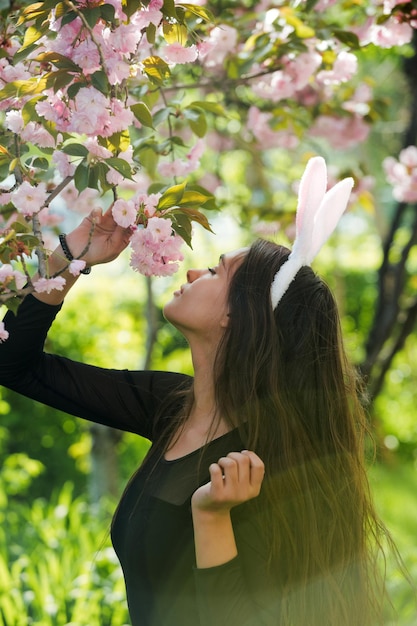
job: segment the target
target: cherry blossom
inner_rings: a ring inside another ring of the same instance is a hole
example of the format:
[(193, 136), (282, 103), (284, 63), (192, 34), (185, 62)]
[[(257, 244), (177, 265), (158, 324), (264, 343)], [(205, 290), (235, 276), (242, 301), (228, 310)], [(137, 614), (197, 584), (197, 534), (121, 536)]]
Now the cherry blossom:
[(183, 255), (180, 250), (183, 240), (177, 235), (172, 235), (172, 224), (171, 220), (167, 218), (151, 217), (148, 221), (147, 227), (137, 229), (132, 235), (131, 240), (132, 256), (131, 254), (130, 264), (133, 269), (147, 276), (155, 275), (158, 276), (170, 276), (178, 270), (178, 261), (183, 261)]
[(141, 207), (143, 207), (144, 212), (147, 217), (151, 217), (155, 214), (159, 200), (162, 194), (160, 193), (154, 193), (152, 194), (140, 194), (135, 198), (135, 202)]
[(23, 141), (37, 145), (40, 147), (47, 148), (55, 147), (56, 143), (54, 137), (40, 124), (35, 122), (29, 121), (20, 133), (21, 138)]
[(322, 137), (327, 139), (331, 146), (337, 149), (344, 149), (354, 147), (359, 143), (365, 140), (369, 133), (369, 126), (360, 116), (356, 115), (343, 118), (338, 118), (334, 116), (321, 115), (316, 119), (309, 132), (311, 136)]
[(68, 269), (71, 274), (75, 276), (78, 276), (82, 270), (86, 267), (86, 263), (84, 260), (74, 259), (74, 260), (70, 262)]
[(118, 225), (124, 228), (131, 226), (135, 223), (137, 216), (137, 210), (135, 204), (132, 200), (117, 199), (112, 208), (112, 214), (115, 221)]
[[(124, 228), (140, 223), (132, 238), (132, 267), (147, 274), (169, 275), (179, 266), (181, 240), (172, 230), (181, 220), (170, 222), (166, 198), (172, 198), (176, 216), (181, 209), (180, 192), (169, 193), (169, 184), (181, 185), (186, 176), (195, 179), (214, 190), (225, 183), (213, 174), (221, 175), (221, 167), (208, 172), (202, 157), (207, 150), (219, 152), (236, 148), (263, 151), (279, 148), (291, 152), (304, 140), (311, 150), (312, 138), (320, 137), (337, 150), (345, 150), (367, 139), (371, 121), (379, 115), (371, 86), (354, 81), (361, 56), (336, 30), (339, 18), (335, 0), (318, 0), (313, 11), (304, 9), (303, 3), (261, 0), (254, 11), (241, 4), (231, 13), (219, 11), (214, 24), (175, 1), (152, 0), (146, 3), (126, 3), (121, 0), (79, 0), (76, 12), (64, 3), (45, 18), (36, 47), (22, 52), (24, 27), (32, 26), (30, 21), (15, 27), (12, 17), (4, 27), (0, 58), (0, 88), (5, 87), (0, 107), (6, 137), (4, 167), (18, 167), (10, 188), (0, 195), (0, 204), (6, 208), (3, 226), (17, 219), (12, 207), (28, 218), (37, 213), (39, 225), (56, 228), (62, 215), (44, 206), (58, 184), (64, 186), (54, 204), (82, 214), (111, 205), (115, 220)], [(393, 0), (379, 0), (355, 4), (354, 22), (345, 29), (357, 35), (363, 45), (371, 42), (382, 48), (409, 42), (414, 27), (410, 3)], [(415, 167), (412, 151), (384, 165), (396, 198), (415, 198)], [(73, 156), (63, 152), (74, 143)], [(91, 8), (98, 7), (96, 23)], [(42, 230), (42, 241), (47, 241), (48, 233)], [(54, 288), (40, 282), (39, 289)], [(235, 84), (232, 98), (228, 84)], [(126, 171), (120, 158), (130, 165)], [(206, 0), (198, 0), (197, 6), (206, 4)], [(178, 27), (178, 41), (172, 41)], [(188, 219), (186, 209), (180, 219)], [(187, 197), (183, 207), (191, 206)]]
[(57, 168), (58, 172), (63, 179), (69, 176), (73, 176), (76, 168), (75, 164), (71, 162), (70, 157), (61, 151), (55, 150), (52, 155), (52, 160), (55, 164)]
[(413, 34), (413, 29), (409, 24), (400, 22), (394, 17), (390, 17), (384, 24), (373, 24), (370, 29), (369, 34), (369, 41), (374, 44), (382, 48), (390, 48), (394, 46), (400, 46), (408, 43), (411, 41)]
[(401, 202), (417, 202), (417, 147), (413, 146), (409, 146), (400, 152), (398, 160), (392, 157), (387, 157), (383, 162), (383, 166), (389, 183), (393, 185), (393, 195), (395, 199)]
[(23, 273), (18, 270), (14, 269), (11, 264), (3, 264), (0, 268), (0, 282), (2, 285), (3, 289), (7, 289), (9, 284), (13, 281), (18, 289), (21, 289), (25, 285), (27, 281), (27, 277)]
[(86, 39), (71, 48), (71, 58), (78, 66), (82, 68), (83, 72), (88, 75), (100, 70), (101, 68), (100, 56), (96, 44), (90, 39)]
[(164, 47), (162, 53), (165, 60), (170, 63), (188, 63), (192, 62), (196, 60), (198, 56), (198, 50), (195, 44), (188, 47), (182, 46), (179, 42), (175, 42)]
[(24, 123), (21, 111), (19, 111), (12, 109), (14, 110), (7, 111), (5, 115), (5, 124), (6, 128), (16, 134), (21, 133), (24, 127)]
[(12, 193), (12, 201), (17, 210), (21, 212), (24, 215), (29, 217), (41, 210), (48, 196), (45, 183), (41, 182), (36, 186), (32, 186), (28, 181), (24, 181), (17, 190)]
[(209, 37), (206, 41), (207, 45), (205, 49), (200, 47), (199, 49), (204, 65), (209, 68), (215, 68), (222, 65), (227, 55), (235, 49), (238, 41), (238, 33), (236, 29), (223, 23), (222, 25), (214, 27), (211, 31)]
[(4, 323), (2, 322), (0, 322), (0, 342), (2, 342), (8, 339), (9, 335), (8, 331), (6, 329), (5, 331)]
[(66, 282), (64, 278), (60, 276), (50, 278), (39, 278), (33, 282), (34, 289), (38, 293), (51, 293), (52, 290), (62, 291), (64, 286)]
[(273, 118), (272, 114), (268, 112), (261, 112), (257, 107), (253, 106), (249, 109), (247, 121), (247, 128), (253, 135), (259, 145), (266, 149), (279, 147), (279, 146), (291, 149), (295, 148), (298, 144), (298, 140), (296, 136), (288, 130), (273, 131), (271, 127), (271, 122)]
[(328, 84), (339, 84), (349, 80), (357, 73), (358, 62), (356, 56), (350, 52), (342, 51), (337, 56), (331, 70), (323, 70), (318, 73), (316, 78), (319, 83)]

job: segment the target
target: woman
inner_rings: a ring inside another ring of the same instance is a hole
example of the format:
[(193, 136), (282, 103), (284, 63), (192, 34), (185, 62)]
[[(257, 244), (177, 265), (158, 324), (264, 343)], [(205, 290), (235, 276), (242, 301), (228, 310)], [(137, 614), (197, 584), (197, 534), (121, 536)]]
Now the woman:
[[(10, 337), (0, 348), (0, 383), (34, 399), (83, 418), (148, 437), (152, 442), (149, 454), (127, 486), (113, 520), (112, 539), (124, 572), (132, 626), (360, 626), (382, 623), (383, 586), (378, 579), (376, 559), (382, 529), (373, 510), (364, 467), (365, 416), (358, 398), (356, 376), (344, 357), (336, 304), (324, 282), (308, 267), (295, 264), (293, 275), (279, 295), (273, 293), (271, 307), (271, 284), (294, 259), (286, 248), (261, 240), (249, 247), (222, 256), (214, 268), (187, 271), (187, 280), (164, 309), (165, 317), (185, 335), (192, 353), (194, 378), (168, 372), (136, 372), (105, 370), (43, 353), (44, 338), (67, 292), (76, 280), (66, 269), (65, 251), (59, 246), (49, 260), (49, 274), (62, 271), (67, 281), (64, 291), (27, 296), (16, 316), (8, 312), (5, 321)], [(90, 215), (67, 237), (66, 246), (75, 257), (85, 249), (93, 219), (95, 224), (90, 246), (83, 257), (89, 267), (114, 259), (128, 243), (129, 233), (114, 224), (110, 213)]]

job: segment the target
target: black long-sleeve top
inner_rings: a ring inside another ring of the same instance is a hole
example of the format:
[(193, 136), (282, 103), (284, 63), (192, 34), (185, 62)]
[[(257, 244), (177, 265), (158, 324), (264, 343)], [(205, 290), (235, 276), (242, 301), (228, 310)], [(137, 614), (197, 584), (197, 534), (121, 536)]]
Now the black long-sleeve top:
[[(195, 490), (209, 480), (208, 466), (231, 451), (239, 451), (244, 448), (237, 430), (233, 430), (202, 449), (170, 462), (163, 458), (147, 463), (134, 474), (121, 499), (113, 520), (112, 540), (124, 574), (132, 626), (276, 626), (276, 603), (270, 587), (266, 566), (268, 556), (264, 536), (259, 530), (264, 496), (232, 509), (232, 521), (239, 555), (225, 564), (207, 569), (197, 569), (195, 563), (194, 542), (190, 500)], [(176, 407), (167, 402), (172, 392), (191, 385), (191, 378), (177, 373), (150, 371), (111, 370), (75, 362), (63, 357), (45, 353), (43, 347), (48, 330), (61, 306), (46, 305), (29, 294), (21, 305), (16, 316), (8, 311), (4, 321), (9, 334), (9, 339), (0, 345), (0, 383), (28, 397), (78, 417), (143, 436), (151, 440), (153, 447), (158, 445), (164, 424)], [(165, 411), (162, 419), (154, 419), (163, 406)]]

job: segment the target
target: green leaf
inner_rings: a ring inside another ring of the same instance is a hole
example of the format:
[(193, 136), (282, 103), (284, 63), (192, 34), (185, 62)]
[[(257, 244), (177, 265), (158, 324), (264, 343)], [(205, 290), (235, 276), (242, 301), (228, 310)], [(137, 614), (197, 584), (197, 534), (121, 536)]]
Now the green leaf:
[(66, 70), (61, 69), (53, 73), (54, 80), (53, 81), (53, 87), (55, 94), (59, 90), (64, 88), (74, 80), (74, 75)]
[(88, 168), (89, 172), (88, 173), (88, 187), (90, 188), (97, 189), (98, 187), (99, 175), (100, 173), (98, 168), (97, 165), (93, 165)]
[(25, 33), (22, 47), (25, 48), (39, 40), (41, 38), (45, 31), (39, 29), (34, 26), (30, 26), (26, 29)]
[(85, 157), (88, 155), (88, 150), (84, 145), (77, 143), (73, 142), (75, 143), (70, 143), (66, 145), (62, 148), (62, 152), (70, 156)]
[(37, 49), (38, 45), (37, 43), (33, 43), (26, 47), (21, 48), (14, 54), (13, 59), (13, 63), (16, 64), (24, 60), (30, 54)]
[(180, 214), (185, 216), (192, 221), (199, 223), (204, 228), (209, 231), (212, 232), (211, 226), (206, 216), (197, 209), (190, 208), (183, 207), (176, 209), (172, 209), (172, 211), (167, 211), (170, 217), (172, 214), (176, 215)]
[(107, 138), (101, 137), (98, 138), (99, 143), (114, 153), (125, 152), (131, 144), (130, 135), (128, 129), (114, 134)]
[(105, 95), (107, 95), (110, 89), (110, 85), (108, 80), (107, 75), (104, 71), (100, 70), (91, 75), (91, 80), (92, 84), (97, 90), (101, 92)]
[(29, 223), (24, 220), (22, 221), (16, 221), (11, 224), (9, 228), (19, 234), (24, 233), (28, 233), (31, 229), (31, 225), (30, 227)]
[(19, 307), (22, 301), (22, 299), (18, 297), (12, 297), (5, 301), (4, 304), (7, 308), (7, 309), (11, 311), (16, 315)]
[(103, 193), (113, 188), (113, 185), (109, 184), (107, 180), (107, 174), (109, 170), (109, 167), (103, 162), (98, 162), (95, 166), (96, 170), (97, 168), (99, 183), (100, 181), (100, 186)]
[(8, 150), (4, 150), (2, 146), (0, 146), (0, 166), (11, 163), (12, 157), (7, 151)]
[(89, 169), (84, 159), (78, 166), (75, 171), (74, 178), (74, 182), (76, 189), (80, 192), (88, 187), (89, 173)]
[(115, 10), (113, 6), (109, 4), (104, 4), (99, 7), (102, 19), (106, 21), (107, 22), (114, 23), (115, 21)]
[(76, 19), (78, 17), (77, 16), (76, 12), (72, 11), (67, 12), (62, 18), (61, 23), (61, 28), (66, 25), (70, 23)]
[(207, 195), (201, 192), (194, 190), (186, 190), (183, 195), (180, 201), (177, 203), (181, 208), (186, 207), (194, 207), (197, 205), (201, 206), (202, 205), (209, 200), (214, 197), (211, 195)]
[(163, 15), (166, 17), (172, 18), (176, 19), (177, 17), (175, 2), (174, 0), (164, 0), (162, 10)]
[(165, 107), (161, 109), (160, 109), (154, 114), (153, 119), (153, 123), (154, 127), (155, 127), (161, 123), (166, 121), (172, 112), (169, 107)]
[(176, 23), (172, 24), (164, 21), (163, 28), (163, 34), (164, 38), (168, 44), (179, 43), (185, 47), (188, 37), (188, 33), (187, 28), (183, 25)]
[(194, 101), (186, 107), (190, 109), (195, 109), (207, 111), (213, 113), (218, 116), (225, 116), (226, 113), (222, 105), (218, 103), (209, 101)]
[(67, 90), (67, 94), (70, 99), (74, 99), (80, 90), (80, 89), (86, 86), (86, 83), (82, 82), (77, 82), (70, 85)]
[(186, 181), (178, 185), (172, 186), (165, 191), (159, 200), (157, 207), (158, 210), (164, 210), (178, 205), (182, 198), (183, 197), (186, 185)]
[(34, 159), (31, 166), (39, 169), (45, 170), (45, 171), (49, 169), (49, 162), (46, 158), (42, 157), (38, 157)]
[(156, 37), (156, 26), (152, 23), (151, 22), (146, 29), (146, 36), (148, 43), (152, 45), (155, 43)]
[(359, 38), (354, 32), (347, 31), (336, 29), (333, 32), (334, 35), (338, 40), (347, 45), (352, 49), (358, 49), (361, 47)]
[(35, 60), (44, 63), (50, 63), (61, 69), (70, 70), (79, 73), (81, 72), (81, 68), (69, 58), (57, 52), (46, 52), (38, 55)]
[(90, 7), (92, 8), (88, 8), (83, 11), (83, 15), (85, 18), (90, 28), (94, 28), (97, 22), (101, 17), (101, 11), (100, 7)]
[(207, 22), (214, 22), (215, 20), (214, 15), (206, 7), (190, 4), (186, 4), (182, 3), (179, 5), (187, 11), (195, 15), (201, 19)]
[(148, 77), (150, 81), (158, 85), (162, 85), (164, 80), (170, 76), (170, 70), (168, 64), (159, 57), (157, 56), (151, 56), (144, 59), (143, 63), (144, 71)]
[(204, 137), (207, 131), (207, 122), (205, 114), (203, 112), (198, 116), (197, 120), (189, 120), (189, 125), (194, 134), (201, 138)]
[(34, 77), (27, 80), (19, 80), (8, 83), (0, 90), (0, 100), (11, 97), (15, 97), (30, 95), (35, 95), (44, 91), (47, 87), (47, 79)]
[(114, 169), (124, 177), (132, 180), (132, 172), (130, 164), (126, 160), (116, 157), (111, 157), (104, 160), (108, 165)]
[(136, 118), (142, 125), (153, 128), (153, 120), (152, 115), (149, 109), (146, 104), (142, 103), (138, 103), (131, 106), (130, 108)]
[(19, 234), (17, 238), (30, 248), (33, 248), (39, 246), (39, 242), (38, 238), (34, 235), (30, 233), (21, 233), (23, 234)]
[(188, 246), (192, 249), (192, 224), (190, 219), (186, 215), (182, 214), (170, 215), (173, 230), (181, 237)]
[[(304, 6), (303, 10), (306, 12), (310, 12), (315, 6), (318, 2), (320, 0), (306, 0), (304, 4)], [(299, 7), (302, 8), (302, 7), (303, 6)]]
[(18, 26), (28, 21), (45, 20), (49, 17), (50, 7), (47, 7), (48, 3), (42, 2), (38, 2), (32, 4), (21, 11), (18, 21)]

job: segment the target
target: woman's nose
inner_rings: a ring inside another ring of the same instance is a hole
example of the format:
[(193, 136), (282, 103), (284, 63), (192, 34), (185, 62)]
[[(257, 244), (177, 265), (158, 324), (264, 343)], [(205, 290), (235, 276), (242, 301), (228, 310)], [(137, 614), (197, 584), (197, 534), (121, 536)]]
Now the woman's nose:
[(204, 270), (198, 269), (189, 269), (187, 272), (186, 277), (187, 275), (187, 282), (191, 283), (202, 274)]

